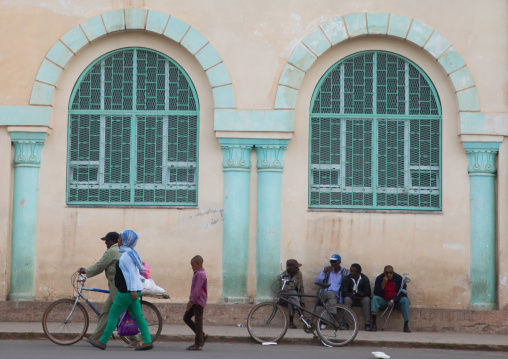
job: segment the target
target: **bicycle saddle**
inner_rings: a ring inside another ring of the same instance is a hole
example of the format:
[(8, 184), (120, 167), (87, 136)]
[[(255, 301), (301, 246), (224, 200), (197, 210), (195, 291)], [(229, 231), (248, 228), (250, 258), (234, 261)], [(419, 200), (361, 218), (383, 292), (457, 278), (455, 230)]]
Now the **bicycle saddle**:
[(315, 282), (314, 284), (319, 286), (323, 288), (328, 288), (331, 284), (332, 283), (327, 283)]

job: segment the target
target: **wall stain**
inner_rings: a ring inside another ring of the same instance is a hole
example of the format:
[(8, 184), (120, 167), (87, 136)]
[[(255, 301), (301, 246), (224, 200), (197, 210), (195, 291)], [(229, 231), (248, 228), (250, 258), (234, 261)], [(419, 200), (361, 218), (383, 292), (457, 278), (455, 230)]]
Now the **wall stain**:
[[(327, 258), (331, 255), (330, 251), (335, 247), (339, 251), (342, 233), (341, 230), (341, 218), (334, 216), (327, 216), (314, 219), (309, 219), (307, 227), (307, 241), (305, 257), (302, 261), (308, 260), (312, 262), (317, 260), (320, 266), (326, 257)], [(313, 270), (318, 272), (322, 269), (319, 267), (315, 269), (309, 266), (306, 266), (306, 273)]]

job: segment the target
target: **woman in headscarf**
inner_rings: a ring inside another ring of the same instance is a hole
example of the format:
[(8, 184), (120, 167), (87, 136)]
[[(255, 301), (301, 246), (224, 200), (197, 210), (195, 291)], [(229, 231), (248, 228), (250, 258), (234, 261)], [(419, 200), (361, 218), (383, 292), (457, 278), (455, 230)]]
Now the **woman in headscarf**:
[(89, 343), (95, 347), (104, 350), (106, 349), (106, 345), (114, 330), (122, 313), (127, 309), (139, 327), (143, 341), (143, 344), (135, 350), (149, 350), (153, 348), (150, 333), (146, 321), (143, 316), (139, 299), (140, 293), (143, 289), (142, 283), (140, 279), (139, 270), (145, 270), (142, 264), (138, 252), (134, 250), (139, 236), (133, 230), (125, 230), (120, 233), (120, 237), (118, 241), (119, 249), (121, 254), (116, 269), (115, 284), (118, 289), (118, 292), (115, 298), (109, 313), (109, 318), (105, 329), (102, 335), (98, 341), (89, 339)]

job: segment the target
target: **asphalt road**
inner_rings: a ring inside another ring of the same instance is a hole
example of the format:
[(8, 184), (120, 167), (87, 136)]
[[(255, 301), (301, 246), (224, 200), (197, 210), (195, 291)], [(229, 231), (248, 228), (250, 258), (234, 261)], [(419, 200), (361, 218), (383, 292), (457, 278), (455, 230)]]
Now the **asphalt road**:
[(189, 352), (184, 348), (192, 343), (174, 342), (168, 342), (156, 343), (153, 350), (145, 352), (139, 352), (123, 348), (123, 342), (111, 340), (106, 351), (99, 350), (82, 341), (72, 346), (58, 346), (46, 340), (2, 340), (0, 344), (0, 359), (23, 359), (27, 358), (46, 359), (70, 358), (75, 359), (105, 358), (112, 359), (145, 358), (156, 359), (160, 358), (169, 359), (191, 359), (195, 358), (204, 359), (249, 359), (270, 358), (285, 359), (308, 358), (373, 359), (372, 351), (382, 351), (394, 359), (435, 359), (439, 358), (460, 359), (476, 358), (489, 359), (506, 358), (506, 353), (500, 352), (462, 351), (423, 349), (389, 348), (361, 347), (327, 348), (320, 345), (299, 345), (283, 344), (275, 346), (263, 346), (258, 344), (208, 343), (202, 352)]

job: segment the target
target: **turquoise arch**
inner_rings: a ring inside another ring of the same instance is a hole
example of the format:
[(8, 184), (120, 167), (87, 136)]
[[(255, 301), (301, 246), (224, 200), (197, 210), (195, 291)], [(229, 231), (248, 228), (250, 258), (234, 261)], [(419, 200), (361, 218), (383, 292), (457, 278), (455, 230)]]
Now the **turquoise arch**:
[(161, 12), (145, 9), (121, 9), (106, 12), (89, 19), (70, 30), (59, 39), (47, 53), (39, 69), (33, 87), (30, 99), (30, 105), (51, 105), (58, 80), (70, 59), (82, 48), (100, 37), (114, 32), (128, 30), (144, 30), (162, 35), (182, 45), (195, 57), (205, 72), (212, 88), (215, 109), (235, 109), (235, 102), (233, 86), (230, 76), (222, 59), (214, 47), (198, 30), (173, 16)]
[(454, 87), (459, 107), (461, 122), (463, 118), (474, 119), (479, 122), (483, 121), (485, 114), (479, 113), (480, 107), (475, 82), (464, 60), (452, 43), (434, 29), (415, 19), (401, 15), (388, 13), (353, 13), (336, 17), (322, 24), (307, 35), (296, 47), (290, 56), (288, 62), (285, 66), (279, 81), (275, 102), (275, 110), (294, 111), (299, 90), (305, 74), (316, 60), (328, 49), (342, 42), (359, 36), (378, 35), (386, 35), (404, 39), (422, 48), (435, 58), (449, 77)]

